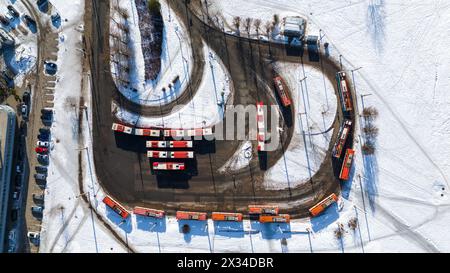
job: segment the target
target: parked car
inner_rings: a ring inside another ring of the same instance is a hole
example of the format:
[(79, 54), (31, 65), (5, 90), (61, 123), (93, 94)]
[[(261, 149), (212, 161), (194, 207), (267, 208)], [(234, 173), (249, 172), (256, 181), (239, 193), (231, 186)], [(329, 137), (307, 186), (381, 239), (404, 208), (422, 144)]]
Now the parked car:
[(34, 240), (38, 240), (40, 237), (40, 233), (38, 232), (28, 232), (27, 234), (28, 238)]
[(15, 17), (19, 17), (20, 15), (18, 11), (11, 5), (8, 5), (7, 7), (11, 15)]
[(46, 174), (48, 173), (48, 171), (47, 167), (43, 166), (36, 166), (35, 169), (37, 173)]
[(44, 174), (38, 174), (40, 173), (34, 175), (34, 176), (36, 180), (45, 181), (46, 181), (47, 176)]
[(28, 106), (26, 104), (22, 104), (21, 109), (21, 113), (23, 118), (26, 119), (28, 118)]
[(44, 201), (44, 194), (40, 194), (40, 195), (33, 194), (32, 197), (33, 195), (33, 200), (36, 202), (43, 203)]
[(20, 195), (20, 191), (14, 191), (13, 194), (13, 200), (15, 201), (19, 199)]
[(48, 165), (49, 161), (49, 156), (47, 155), (43, 155), (39, 154), (37, 155), (37, 159), (41, 164), (46, 165)]
[(50, 141), (50, 135), (45, 135), (39, 134), (38, 137), (39, 141), (47, 142)]
[(18, 209), (12, 209), (10, 213), (11, 221), (17, 221), (18, 217)]
[(16, 167), (16, 173), (19, 174), (21, 173), (21, 168), (20, 164), (17, 164)]
[(26, 91), (23, 94), (22, 98), (24, 103), (28, 105), (29, 107), (30, 99), (31, 99), (30, 92)]
[(42, 214), (44, 209), (42, 206), (32, 206), (31, 209), (32, 213), (38, 214)]
[(36, 153), (43, 154), (47, 154), (48, 152), (48, 148), (40, 147), (36, 147), (36, 150), (35, 148)]
[(40, 128), (39, 131), (40, 134), (43, 135), (50, 135), (50, 133), (51, 133), (49, 128)]
[(45, 141), (38, 141), (37, 144), (38, 147), (49, 148), (50, 144), (49, 142)]
[(15, 177), (15, 186), (20, 187), (22, 184), (22, 176), (21, 174), (17, 174)]

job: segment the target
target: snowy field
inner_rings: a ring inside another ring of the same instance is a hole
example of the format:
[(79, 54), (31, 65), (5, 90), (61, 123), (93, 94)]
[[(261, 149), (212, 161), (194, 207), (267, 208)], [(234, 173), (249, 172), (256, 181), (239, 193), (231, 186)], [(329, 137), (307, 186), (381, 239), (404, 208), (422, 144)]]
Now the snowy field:
[[(209, 127), (221, 121), (224, 114), (223, 109), (223, 105), (232, 100), (231, 86), (230, 77), (226, 68), (220, 59), (216, 57), (214, 52), (204, 44), (203, 51), (205, 60), (208, 60), (203, 73), (202, 80), (198, 90), (191, 101), (185, 105), (178, 105), (173, 109), (171, 113), (163, 117), (153, 117), (141, 116), (135, 113), (130, 112), (113, 103), (113, 112), (118, 119), (134, 126), (146, 128), (151, 127), (182, 128), (192, 128)], [(190, 92), (189, 88), (186, 92)]]
[[(354, 169), (350, 181), (343, 186), (341, 206), (333, 205), (325, 214), (313, 219), (294, 220), (290, 225), (263, 225), (247, 221), (241, 224), (202, 222), (191, 223), (191, 235), (182, 235), (180, 225), (173, 217), (158, 221), (133, 217), (122, 225), (115, 215), (100, 202), (103, 193), (95, 178), (95, 168), (87, 162), (92, 162), (92, 151), (88, 126), (83, 132), (86, 143), (79, 143), (76, 131), (68, 130), (66, 124), (76, 124), (76, 110), (67, 111), (67, 97), (80, 97), (81, 89), (73, 86), (73, 82), (81, 82), (81, 75), (72, 71), (81, 71), (80, 55), (74, 48), (80, 40), (80, 35), (69, 28), (63, 30), (67, 36), (63, 46), (68, 51), (60, 50), (59, 62), (61, 78), (56, 93), (56, 121), (53, 130), (54, 138), (59, 140), (52, 154), (43, 227), (41, 251), (69, 251), (90, 252), (125, 251), (89, 211), (85, 204), (74, 199), (79, 194), (77, 182), (70, 177), (77, 177), (77, 149), (85, 147), (84, 186), (92, 198), (93, 206), (136, 251), (143, 252), (413, 252), (450, 251), (450, 235), (445, 231), (450, 220), (450, 206), (448, 182), (450, 171), (450, 147), (448, 140), (450, 136), (450, 97), (447, 92), (450, 87), (450, 63), (441, 57), (448, 55), (446, 45), (450, 43), (448, 32), (450, 5), (447, 1), (363, 1), (345, 0), (329, 1), (271, 0), (267, 1), (253, 0), (241, 1), (215, 1), (225, 14), (267, 18), (274, 13), (301, 13), (321, 29), (330, 45), (330, 52), (335, 58), (342, 54), (345, 68), (351, 69), (363, 66), (355, 74), (357, 95), (365, 94), (364, 105), (376, 107), (380, 113), (376, 123), (379, 129), (376, 155), (363, 158), (358, 142)], [(80, 0), (63, 4), (66, 17), (81, 20)], [(359, 220), (359, 226), (353, 231), (346, 225), (353, 216)], [(334, 234), (340, 222), (344, 227), (343, 236), (339, 241)], [(90, 102), (87, 97), (88, 112), (90, 121)], [(362, 108), (362, 100), (358, 96), (358, 106)], [(324, 127), (318, 122), (318, 129)]]
[[(61, 30), (66, 39), (59, 44), (58, 63), (59, 70), (58, 75), (60, 79), (55, 90), (55, 121), (52, 127), (52, 142), (53, 148), (50, 155), (49, 175), (45, 192), (45, 206), (42, 224), (40, 252), (124, 252), (124, 248), (112, 237), (98, 220), (81, 198), (78, 183), (78, 155), (81, 148), (83, 152), (83, 156), (87, 159), (84, 143), (78, 139), (77, 117), (78, 101), (83, 92), (81, 86), (73, 83), (82, 83), (82, 76), (87, 81), (88, 77), (82, 75), (82, 53), (76, 49), (81, 48), (81, 33), (77, 31), (75, 27), (83, 22), (84, 2), (79, 0), (66, 3), (59, 1), (52, 1), (63, 17), (68, 19), (67, 25), (63, 25)], [(90, 127), (85, 123), (82, 131), (88, 136)], [(91, 177), (86, 172), (84, 179), (87, 180)], [(90, 98), (86, 96), (86, 104), (90, 103)], [(84, 170), (88, 169), (85, 163)]]
[[(128, 45), (131, 62), (128, 64), (130, 69), (129, 74), (130, 85), (126, 86), (114, 77), (116, 85), (121, 93), (126, 97), (132, 101), (142, 105), (155, 106), (167, 104), (179, 97), (186, 88), (188, 82), (192, 71), (193, 61), (192, 53), (189, 36), (186, 28), (173, 13), (170, 11), (166, 1), (160, 1), (161, 5), (161, 11), (164, 21), (164, 27), (161, 60), (161, 69), (158, 78), (146, 81), (145, 76), (144, 59), (141, 44), (141, 34), (139, 28), (139, 19), (135, 3), (135, 1), (129, 0), (125, 1), (112, 1), (111, 10), (113, 17), (110, 24), (112, 32), (121, 33), (122, 40), (128, 40)], [(124, 22), (115, 10), (116, 5), (126, 10), (130, 16), (126, 23), (130, 31), (127, 39), (117, 26), (116, 22)], [(111, 73), (115, 76), (120, 68), (117, 64), (111, 62)], [(179, 80), (174, 84), (171, 82), (178, 76)], [(111, 45), (113, 39), (111, 35), (110, 40)], [(169, 84), (174, 85), (169, 89)], [(161, 89), (165, 88), (165, 92)]]
[(329, 146), (329, 142), (333, 133), (333, 129), (329, 130), (332, 126), (335, 117), (337, 105), (336, 97), (333, 84), (320, 71), (310, 66), (306, 66), (302, 68), (301, 64), (277, 64), (277, 70), (286, 81), (292, 91), (292, 99), (295, 105), (295, 116), (294, 133), (291, 141), (285, 153), (275, 165), (266, 172), (264, 180), (264, 187), (272, 190), (296, 187), (306, 182), (319, 170), (320, 166), (324, 159)]

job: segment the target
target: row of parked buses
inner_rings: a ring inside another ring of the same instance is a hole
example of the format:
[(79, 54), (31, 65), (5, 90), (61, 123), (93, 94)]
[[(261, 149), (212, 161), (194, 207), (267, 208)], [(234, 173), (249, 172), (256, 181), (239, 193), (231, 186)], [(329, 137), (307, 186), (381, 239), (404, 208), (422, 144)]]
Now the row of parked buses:
[[(192, 138), (213, 136), (213, 132), (212, 128), (177, 129), (149, 128), (134, 128), (118, 123), (113, 123), (112, 130), (118, 132), (133, 135), (156, 138), (160, 138), (160, 140), (150, 140), (146, 142), (147, 153), (147, 157), (158, 161), (156, 162), (151, 162), (152, 172), (156, 171), (161, 174), (161, 172), (166, 173), (169, 171), (186, 171), (186, 166), (185, 162), (166, 162), (166, 160), (185, 160), (194, 158), (194, 152), (190, 151), (193, 147), (193, 143)], [(183, 139), (184, 138), (188, 139), (191, 138), (191, 140), (161, 140), (161, 138)]]
[(163, 137), (182, 138), (197, 137), (201, 137), (212, 136), (213, 132), (212, 128), (205, 128), (183, 129), (174, 129), (152, 128), (135, 128), (131, 127), (121, 124), (117, 123), (113, 123), (112, 128), (113, 131), (119, 132), (132, 135), (152, 137)]
[[(250, 205), (248, 208), (250, 219), (256, 219), (263, 223), (290, 223), (290, 215), (286, 214), (279, 214), (279, 209), (277, 206), (263, 205)], [(309, 209), (310, 214), (313, 218), (321, 213), (332, 204), (338, 201), (337, 196), (333, 193)], [(104, 203), (123, 219), (127, 219), (131, 214), (125, 208), (112, 198), (109, 196), (105, 196), (103, 200)], [(212, 221), (228, 221), (239, 222), (243, 221), (243, 213), (212, 212), (211, 217)], [(176, 220), (191, 220), (206, 221), (208, 218), (207, 213), (203, 212), (181, 211), (176, 211)], [(134, 214), (147, 217), (160, 218), (165, 217), (166, 213), (161, 210), (140, 207), (136, 207), (132, 210)]]

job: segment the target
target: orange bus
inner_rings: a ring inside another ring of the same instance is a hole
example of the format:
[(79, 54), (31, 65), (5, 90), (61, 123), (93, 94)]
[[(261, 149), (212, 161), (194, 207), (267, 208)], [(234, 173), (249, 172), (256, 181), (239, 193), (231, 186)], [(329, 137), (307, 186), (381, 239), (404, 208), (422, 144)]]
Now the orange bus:
[(195, 212), (177, 211), (176, 214), (176, 219), (179, 220), (196, 220), (203, 221), (207, 220), (207, 213)]
[(278, 215), (261, 215), (259, 218), (259, 222), (264, 223), (289, 223), (290, 221), (290, 215), (286, 214), (280, 214)]
[(337, 196), (333, 193), (327, 197), (311, 208), (309, 210), (310, 213), (313, 217), (318, 215), (324, 211), (325, 209), (338, 200)]
[(158, 218), (162, 218), (165, 216), (165, 212), (161, 210), (149, 209), (150, 208), (136, 207), (133, 209), (133, 213), (137, 215), (149, 217)]
[(355, 153), (353, 149), (347, 149), (341, 169), (340, 173), (339, 178), (343, 180), (348, 180), (352, 164), (353, 160), (354, 154)]
[(105, 196), (103, 200), (103, 204), (104, 203), (109, 207), (123, 219), (124, 219), (128, 218), (129, 214), (129, 212), (122, 206), (116, 201), (109, 196)]
[(228, 213), (216, 212), (212, 212), (212, 220), (215, 221), (230, 221), (241, 222), (243, 219), (243, 215), (240, 213)]
[(249, 214), (259, 214), (278, 215), (279, 211), (279, 208), (276, 206), (254, 206), (250, 205), (249, 208)]

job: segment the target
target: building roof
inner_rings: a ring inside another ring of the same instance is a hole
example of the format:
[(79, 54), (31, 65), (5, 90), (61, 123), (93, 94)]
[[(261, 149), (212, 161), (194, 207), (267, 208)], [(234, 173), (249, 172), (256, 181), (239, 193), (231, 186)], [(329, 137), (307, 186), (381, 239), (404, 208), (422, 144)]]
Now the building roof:
[(14, 141), (16, 121), (16, 116), (13, 108), (5, 105), (0, 105), (0, 241), (0, 253), (4, 251), (4, 244), (3, 244), (6, 234), (6, 224), (8, 203), (8, 199), (11, 181), (11, 175), (13, 160)]

